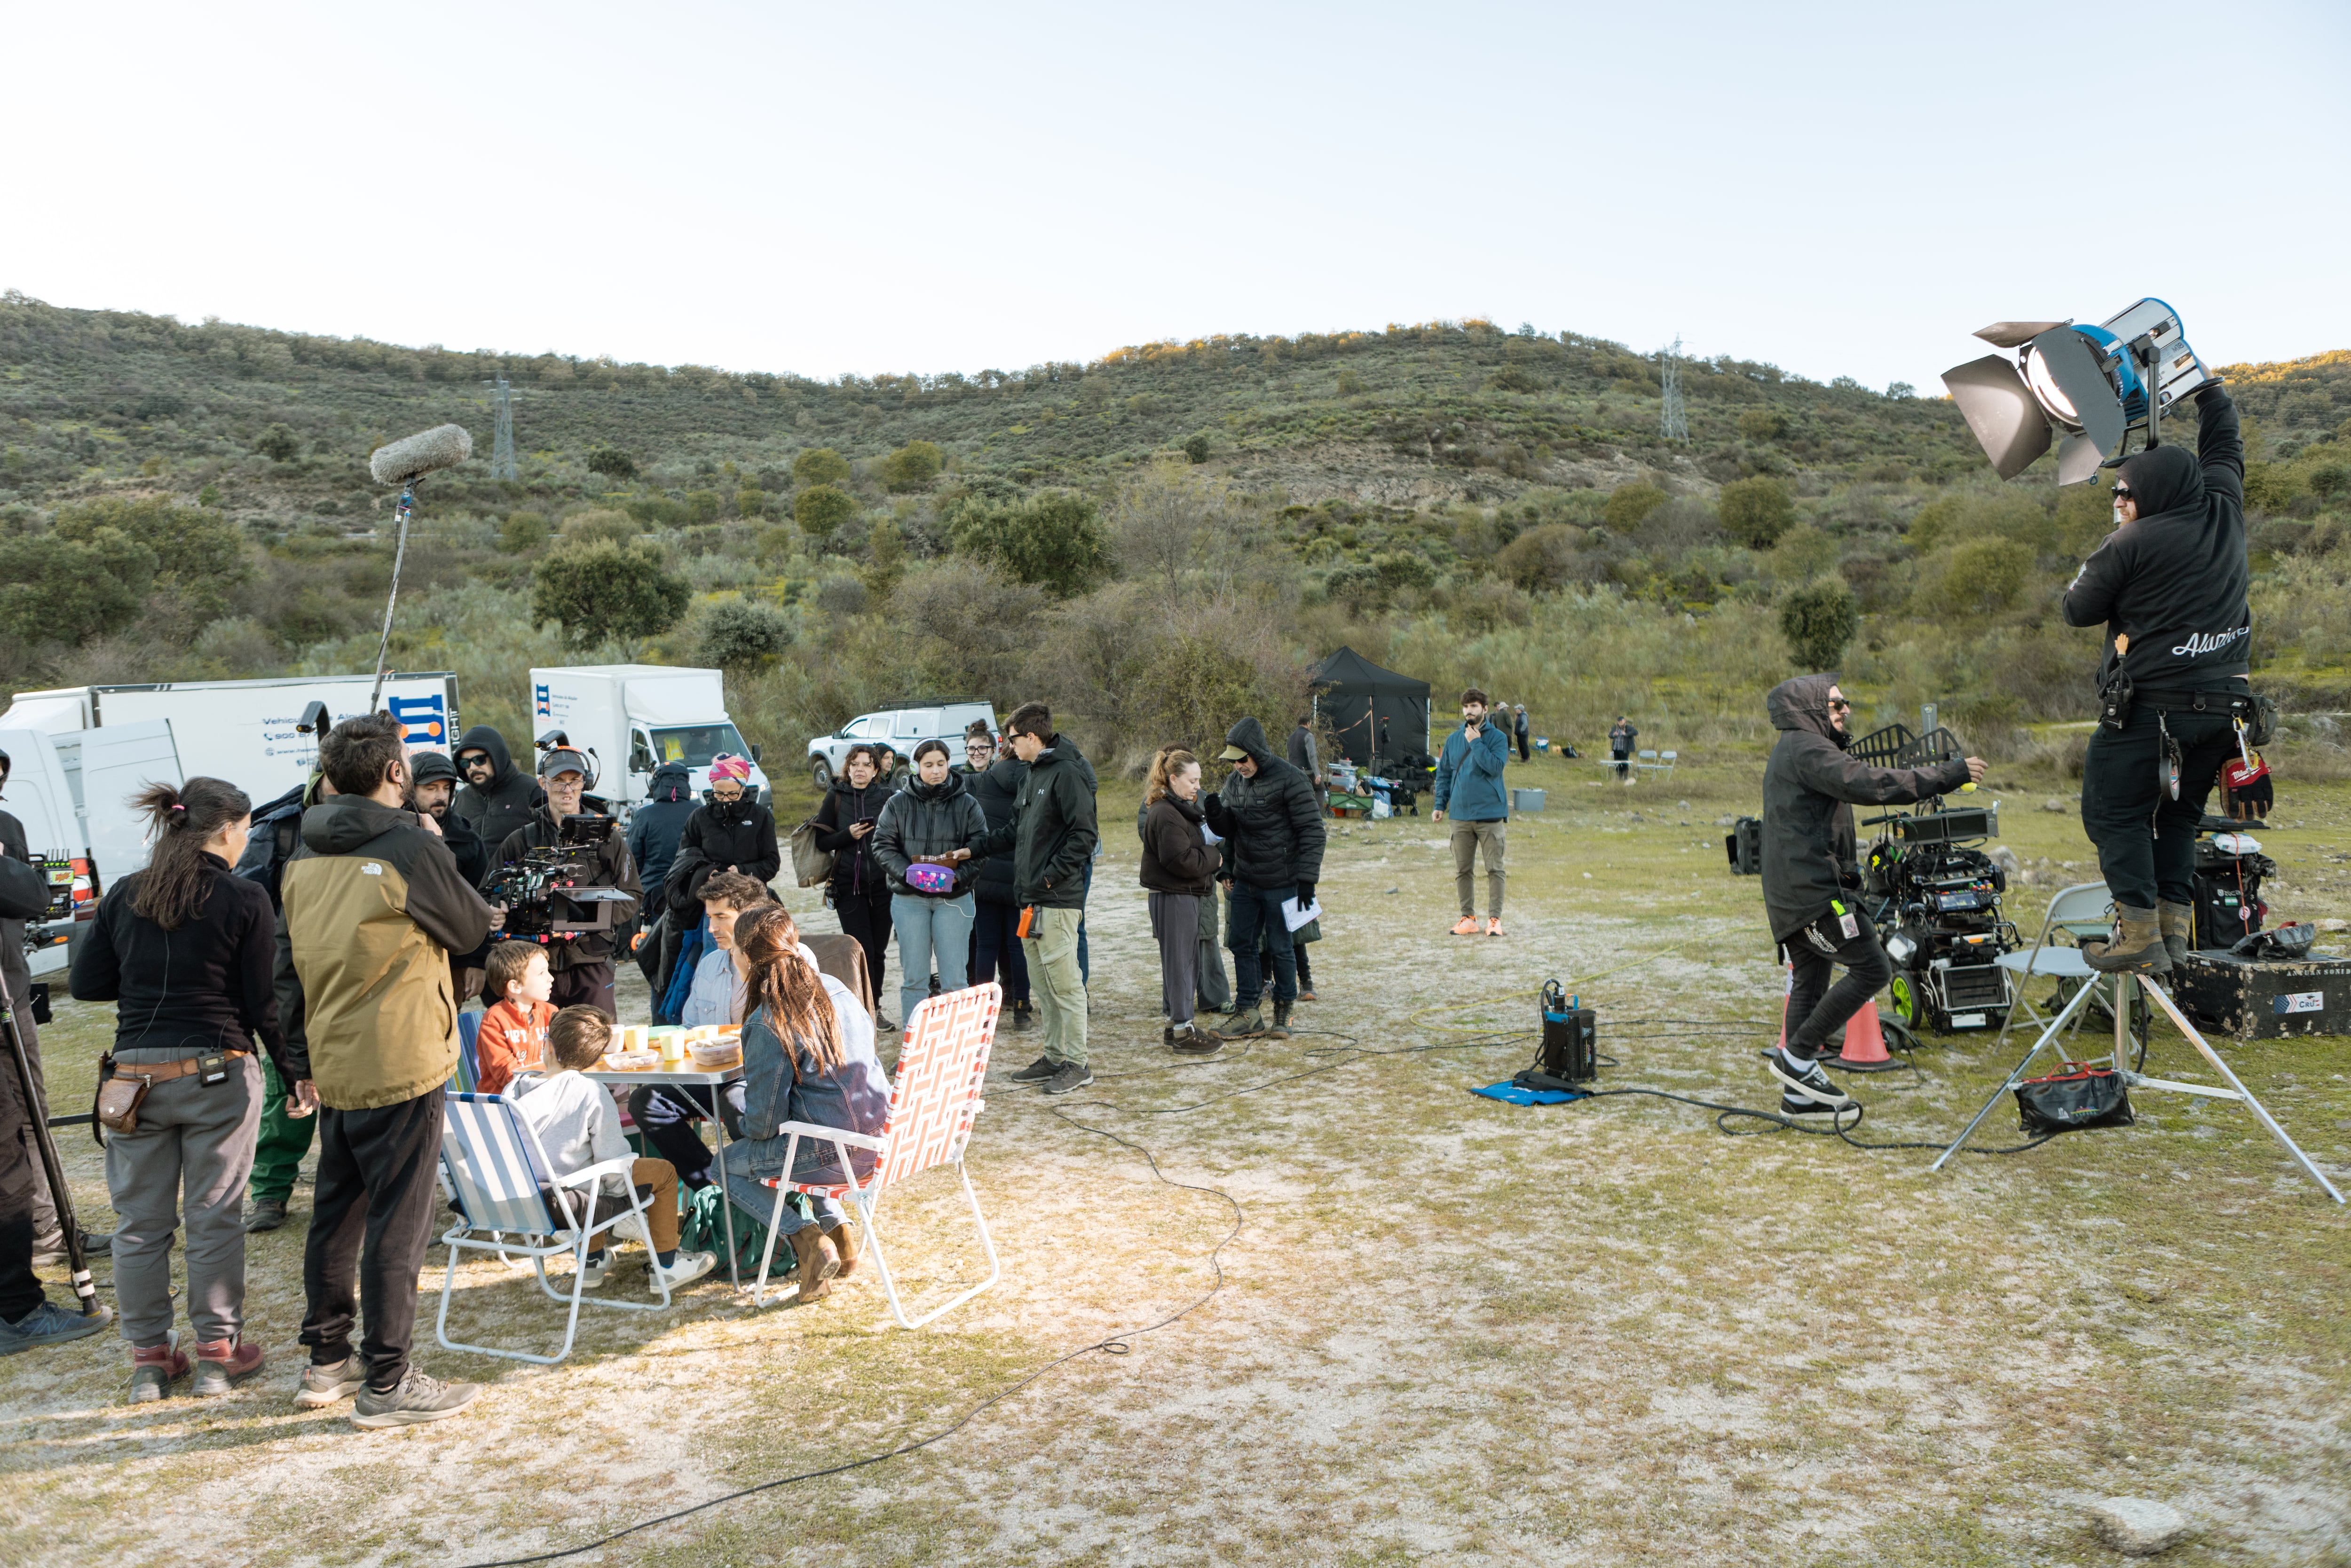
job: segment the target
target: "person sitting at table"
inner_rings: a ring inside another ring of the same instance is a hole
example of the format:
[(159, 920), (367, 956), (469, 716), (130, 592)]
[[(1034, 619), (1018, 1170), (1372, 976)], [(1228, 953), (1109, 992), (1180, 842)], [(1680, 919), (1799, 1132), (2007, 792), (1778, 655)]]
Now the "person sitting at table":
[(770, 902), (767, 887), (747, 873), (719, 872), (705, 880), (701, 895), (712, 949), (697, 962), (681, 1015), (681, 1024), (689, 1027), (740, 1025), (746, 1002), (743, 972), (731, 941), (733, 931), (740, 915)]
[(505, 1093), (518, 1071), (540, 1069), (545, 1060), (547, 1028), (557, 1011), (551, 1004), (552, 973), (543, 948), (532, 943), (511, 939), (493, 946), (485, 962), (483, 997), (487, 1005), (476, 1033), (476, 1092), (491, 1094)]
[[(602, 1161), (630, 1157), (632, 1152), (621, 1128), (612, 1098), (603, 1084), (581, 1075), (600, 1063), (614, 1037), (611, 1020), (596, 1007), (578, 1004), (557, 1012), (548, 1028), (549, 1076), (526, 1078), (517, 1094), (517, 1108), (537, 1132), (555, 1177), (573, 1174)], [(710, 1271), (717, 1260), (712, 1252), (679, 1249), (678, 1171), (667, 1159), (636, 1157), (630, 1169), (628, 1185), (653, 1189), (643, 1220), (625, 1219), (614, 1229), (646, 1245), (653, 1254), (648, 1265), (673, 1291)], [(601, 1182), (601, 1193), (573, 1193), (574, 1213), (586, 1209), (591, 1224), (594, 1207), (628, 1200), (628, 1189), (615, 1174)], [(601, 1246), (586, 1255), (581, 1287), (599, 1288), (609, 1275), (608, 1249)]]
[[(790, 1170), (785, 1165), (791, 1140), (778, 1129), (794, 1121), (875, 1137), (887, 1122), (892, 1090), (874, 1050), (875, 1025), (845, 985), (810, 962), (789, 915), (773, 906), (758, 922), (738, 921), (735, 938), (749, 967), (749, 1012), (744, 1024), (743, 1140), (727, 1145), (723, 1162), (728, 1197), (761, 1224), (767, 1223), (775, 1207), (775, 1189), (761, 1185), (763, 1177), (820, 1185), (847, 1182), (832, 1144), (802, 1136)], [(817, 1195), (812, 1220), (787, 1203), (776, 1223), (794, 1249), (799, 1301), (805, 1304), (829, 1294), (831, 1280), (856, 1270), (860, 1243), (838, 1201)], [(872, 1151), (852, 1150), (851, 1166), (861, 1184), (872, 1174)]]

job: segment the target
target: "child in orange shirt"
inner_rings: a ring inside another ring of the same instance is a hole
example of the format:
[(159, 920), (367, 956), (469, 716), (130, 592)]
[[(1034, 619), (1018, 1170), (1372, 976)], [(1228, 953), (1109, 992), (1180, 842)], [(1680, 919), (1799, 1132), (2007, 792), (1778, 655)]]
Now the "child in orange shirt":
[(494, 946), (486, 957), (484, 994), (492, 1003), (483, 1016), (476, 1037), (477, 1092), (495, 1094), (506, 1092), (517, 1072), (543, 1067), (549, 1026), (557, 1012), (550, 1002), (551, 971), (544, 949), (536, 944), (508, 940)]

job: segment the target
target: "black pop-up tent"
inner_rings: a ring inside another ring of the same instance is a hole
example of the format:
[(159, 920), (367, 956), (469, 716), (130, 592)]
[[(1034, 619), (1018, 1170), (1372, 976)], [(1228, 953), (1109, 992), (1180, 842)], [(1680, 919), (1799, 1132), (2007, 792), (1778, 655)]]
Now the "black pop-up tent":
[[(1430, 687), (1427, 683), (1382, 668), (1343, 645), (1311, 672), (1318, 716), (1328, 717), (1344, 758), (1359, 765), (1384, 766), (1425, 750), (1428, 741)], [(1388, 737), (1384, 749), (1380, 745), (1382, 720), (1386, 721)]]

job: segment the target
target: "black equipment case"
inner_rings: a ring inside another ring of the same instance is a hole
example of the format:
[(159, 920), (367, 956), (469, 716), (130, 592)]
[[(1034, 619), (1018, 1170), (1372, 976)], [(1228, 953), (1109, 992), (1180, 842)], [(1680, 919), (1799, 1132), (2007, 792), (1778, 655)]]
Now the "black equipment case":
[(2297, 1035), (2351, 1034), (2351, 957), (2313, 952), (2302, 959), (2241, 957), (2224, 950), (2196, 950), (2173, 970), (2177, 998), (2185, 1012), (2215, 1030), (2246, 1040)]
[(1726, 851), (1730, 871), (1735, 875), (1760, 875), (1761, 823), (1759, 818), (1743, 816), (1737, 819), (1725, 839)]

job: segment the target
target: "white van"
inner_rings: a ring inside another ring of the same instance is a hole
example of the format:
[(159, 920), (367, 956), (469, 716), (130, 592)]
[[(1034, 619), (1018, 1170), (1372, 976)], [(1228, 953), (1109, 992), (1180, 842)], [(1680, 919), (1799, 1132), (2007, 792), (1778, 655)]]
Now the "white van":
[(168, 721), (151, 721), (55, 736), (39, 730), (0, 727), (0, 748), (11, 760), (0, 807), (16, 816), (26, 831), (27, 851), (36, 857), (66, 860), (73, 872), (74, 915), (68, 919), (27, 923), (27, 935), (36, 944), (26, 957), (36, 977), (66, 967), (72, 942), (85, 929), (107, 884), (144, 867), (150, 858), (144, 823), (129, 808), (130, 798), (149, 782), (183, 783)]
[[(531, 668), (533, 740), (559, 728), (574, 746), (593, 754), (599, 775), (594, 789), (623, 818), (647, 797), (655, 768), (674, 761), (687, 766), (691, 793), (698, 795), (708, 787), (708, 765), (719, 752), (748, 758), (754, 764), (746, 791), (764, 802), (769, 799), (767, 778), (757, 765), (760, 748), (747, 744), (726, 710), (722, 672), (710, 669), (638, 664)], [(531, 760), (518, 758), (517, 766), (528, 768)]]
[(806, 747), (812, 778), (818, 790), (828, 789), (840, 772), (852, 745), (861, 742), (888, 745), (894, 753), (898, 770), (909, 770), (913, 750), (924, 739), (939, 738), (948, 745), (952, 763), (963, 761), (963, 737), (969, 724), (984, 721), (992, 736), (1000, 733), (1001, 726), (990, 704), (986, 698), (966, 697), (888, 705), (875, 712), (859, 716), (831, 735), (811, 738)]

